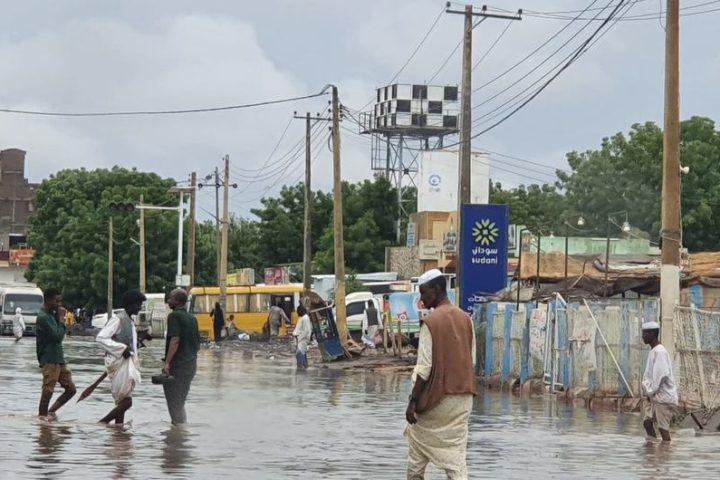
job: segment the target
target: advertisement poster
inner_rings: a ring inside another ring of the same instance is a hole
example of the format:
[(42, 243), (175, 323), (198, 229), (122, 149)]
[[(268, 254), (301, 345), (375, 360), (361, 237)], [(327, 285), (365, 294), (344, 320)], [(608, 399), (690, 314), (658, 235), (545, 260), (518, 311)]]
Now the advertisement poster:
[(474, 304), (483, 302), (486, 296), (492, 295), (505, 288), (507, 283), (508, 227), (509, 207), (505, 205), (463, 204), (462, 208), (460, 258), (461, 269), (460, 290), (461, 301), (459, 307), (468, 312), (472, 312)]
[[(420, 301), (420, 292), (397, 292), (391, 294), (389, 298), (389, 303), (390, 313), (393, 319), (400, 322), (401, 326), (403, 332), (411, 333), (415, 333), (419, 331), (419, 325), (420, 311), (423, 307)], [(448, 298), (453, 304), (457, 304), (454, 290), (448, 290)]]

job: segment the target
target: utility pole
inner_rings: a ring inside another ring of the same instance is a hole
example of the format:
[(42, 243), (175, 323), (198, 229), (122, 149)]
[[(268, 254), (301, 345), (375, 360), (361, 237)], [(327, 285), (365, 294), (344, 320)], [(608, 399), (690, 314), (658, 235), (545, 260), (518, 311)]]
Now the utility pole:
[(314, 118), (308, 111), (305, 116), (300, 116), (294, 111), (294, 119), (304, 119), (306, 123), (305, 165), (304, 212), (304, 233), (303, 256), (303, 293), (306, 297), (311, 290), (312, 284), (312, 212), (313, 206), (311, 182), (311, 148), (313, 120), (317, 121), (327, 121), (331, 119), (320, 117), (319, 112)]
[(305, 298), (309, 295), (312, 285), (312, 242), (312, 209), (313, 205), (312, 201), (311, 178), (311, 115), (308, 111), (306, 114), (306, 134), (305, 157), (305, 202), (304, 221), (303, 278), (303, 288)]
[(175, 285), (180, 286), (182, 282), (182, 263), (183, 243), (184, 233), (183, 235), (184, 213), (184, 194), (183, 190), (179, 190), (178, 222), (178, 239), (177, 256), (176, 279)]
[(107, 307), (108, 321), (112, 315), (113, 303), (113, 283), (114, 269), (113, 246), (113, 235), (114, 231), (113, 226), (112, 212), (109, 219), (108, 256), (108, 277), (107, 300)]
[(196, 172), (191, 172), (190, 199), (190, 203), (188, 241), (188, 245), (186, 265), (186, 271), (190, 278), (190, 287), (194, 286), (195, 258), (196, 234), (196, 199), (197, 177)]
[(220, 285), (221, 271), (221, 239), (220, 220), (219, 197), (219, 190), (221, 186), (219, 178), (219, 170), (216, 166), (214, 174), (215, 180), (215, 210), (216, 232), (216, 268), (217, 284)]
[(680, 250), (681, 246), (680, 191), (680, 164), (679, 160), (680, 140), (679, 107), (679, 0), (667, 0), (666, 16), (665, 63), (665, 101), (663, 149), (663, 160), (661, 254), (661, 315), (663, 336), (662, 341), (670, 354), (674, 356), (673, 314), (680, 297)]
[(226, 155), (224, 159), (225, 164), (223, 188), (223, 220), (221, 228), (220, 269), (219, 288), (220, 286), (220, 297), (219, 301), (222, 308), (226, 310), (227, 286), (227, 271), (228, 249), (229, 207), (229, 155)]
[[(139, 272), (139, 288), (141, 293), (146, 293), (146, 259), (145, 232), (144, 209), (139, 207), (139, 255), (140, 259)], [(140, 194), (140, 207), (143, 207), (144, 196)]]
[(472, 108), (471, 104), (472, 88), (472, 51), (473, 17), (481, 17), (482, 21), (488, 18), (515, 20), (521, 20), (522, 10), (518, 10), (517, 15), (511, 15), (487, 13), (487, 7), (483, 6), (480, 12), (474, 12), (472, 5), (466, 5), (464, 11), (450, 10), (451, 3), (447, 2), (447, 13), (464, 15), (463, 58), (462, 66), (460, 146), (458, 176), (458, 201), (457, 216), (458, 234), (457, 241), (456, 284), (460, 289), (461, 281), (462, 229), (461, 208), (463, 204), (471, 203), (471, 172)]
[(336, 322), (341, 344), (345, 344), (348, 338), (348, 334), (345, 304), (345, 275), (344, 252), (343, 225), (342, 194), (341, 160), (340, 153), (340, 133), (338, 89), (333, 84), (332, 89), (332, 136), (333, 158), (333, 201), (334, 205), (333, 214), (335, 270), (335, 288)]

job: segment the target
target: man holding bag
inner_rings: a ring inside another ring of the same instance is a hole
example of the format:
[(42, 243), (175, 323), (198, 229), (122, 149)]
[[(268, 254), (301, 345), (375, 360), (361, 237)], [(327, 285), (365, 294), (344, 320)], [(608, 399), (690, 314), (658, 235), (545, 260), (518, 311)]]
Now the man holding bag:
[(116, 312), (112, 312), (107, 323), (96, 337), (97, 342), (105, 352), (105, 366), (107, 375), (111, 381), (111, 392), (116, 405), (110, 413), (100, 420), (101, 423), (109, 423), (113, 421), (117, 424), (123, 424), (125, 414), (132, 406), (132, 393), (135, 387), (141, 380), (137, 350), (137, 330), (131, 315), (137, 315), (146, 299), (145, 295), (135, 289), (124, 293), (121, 301), (123, 309)]

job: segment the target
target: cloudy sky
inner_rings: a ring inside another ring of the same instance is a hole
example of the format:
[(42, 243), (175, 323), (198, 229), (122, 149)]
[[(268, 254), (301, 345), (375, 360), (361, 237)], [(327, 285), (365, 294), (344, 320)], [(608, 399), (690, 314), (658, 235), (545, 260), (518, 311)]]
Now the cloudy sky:
[[(326, 83), (338, 84), (342, 103), (357, 111), (371, 100), (374, 88), (390, 82), (438, 17), (436, 26), (396, 81), (414, 83), (458, 84), (460, 80), (460, 55), (449, 56), (461, 37), (462, 16), (441, 14), (444, 0), (266, 0), (258, 2), (221, 0), (111, 0), (3, 1), (0, 32), (0, 108), (72, 112), (181, 109), (238, 104), (317, 93)], [(184, 181), (194, 169), (202, 177), (220, 166), (223, 154), (230, 154), (232, 180), (240, 184), (231, 197), (231, 210), (244, 216), (262, 195), (275, 193), (282, 184), (301, 180), (301, 158), (295, 161), (295, 148), (305, 132), (303, 121), (291, 120), (294, 111), (323, 112), (327, 107), (327, 96), (300, 102), (253, 109), (186, 115), (88, 118), (42, 117), (0, 113), (0, 148), (18, 147), (27, 151), (27, 176), (35, 183), (62, 168), (126, 166), (152, 171)], [(662, 122), (664, 33), (661, 20), (642, 16), (661, 11), (661, 0), (631, 0), (626, 20), (616, 23), (590, 50), (517, 115), (475, 140), (475, 147), (536, 162), (531, 164), (494, 155), (491, 176), (510, 186), (552, 180), (552, 167), (563, 167), (565, 152), (597, 147), (602, 138), (646, 120)], [(505, 32), (474, 72), (473, 87), (494, 81), (474, 94), (476, 132), (493, 123), (491, 117), (559, 63), (597, 28), (599, 22), (567, 20), (589, 5), (597, 9), (609, 1), (573, 0), (524, 0), (520, 3), (499, 1), (492, 6), (530, 11), (570, 13), (525, 17), (522, 21), (488, 20), (474, 30), (474, 57), (477, 62), (501, 34)], [(686, 0), (681, 26), (682, 114), (720, 118), (720, 97), (715, 92), (720, 80), (720, 53), (711, 39), (716, 36), (720, 2)], [(353, 181), (371, 176), (369, 139), (356, 135), (357, 127), (347, 120), (343, 132), (343, 176)], [(328, 190), (331, 184), (330, 156), (324, 143), (327, 125), (317, 126), (314, 186)], [(516, 69), (496, 78), (562, 29), (561, 33)], [(211, 210), (213, 191), (206, 188), (201, 194), (204, 208)], [(591, 10), (581, 15), (587, 19), (603, 12)], [(267, 164), (266, 174), (253, 171)]]

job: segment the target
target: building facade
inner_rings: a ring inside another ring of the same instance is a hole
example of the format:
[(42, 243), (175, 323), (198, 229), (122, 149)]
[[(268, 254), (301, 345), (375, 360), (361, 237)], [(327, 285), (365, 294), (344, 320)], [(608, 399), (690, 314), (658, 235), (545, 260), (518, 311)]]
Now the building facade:
[(0, 251), (25, 247), (27, 232), (30, 218), (33, 212), (33, 206), (37, 184), (30, 183), (25, 177), (25, 151), (18, 149), (9, 149), (0, 151)]

